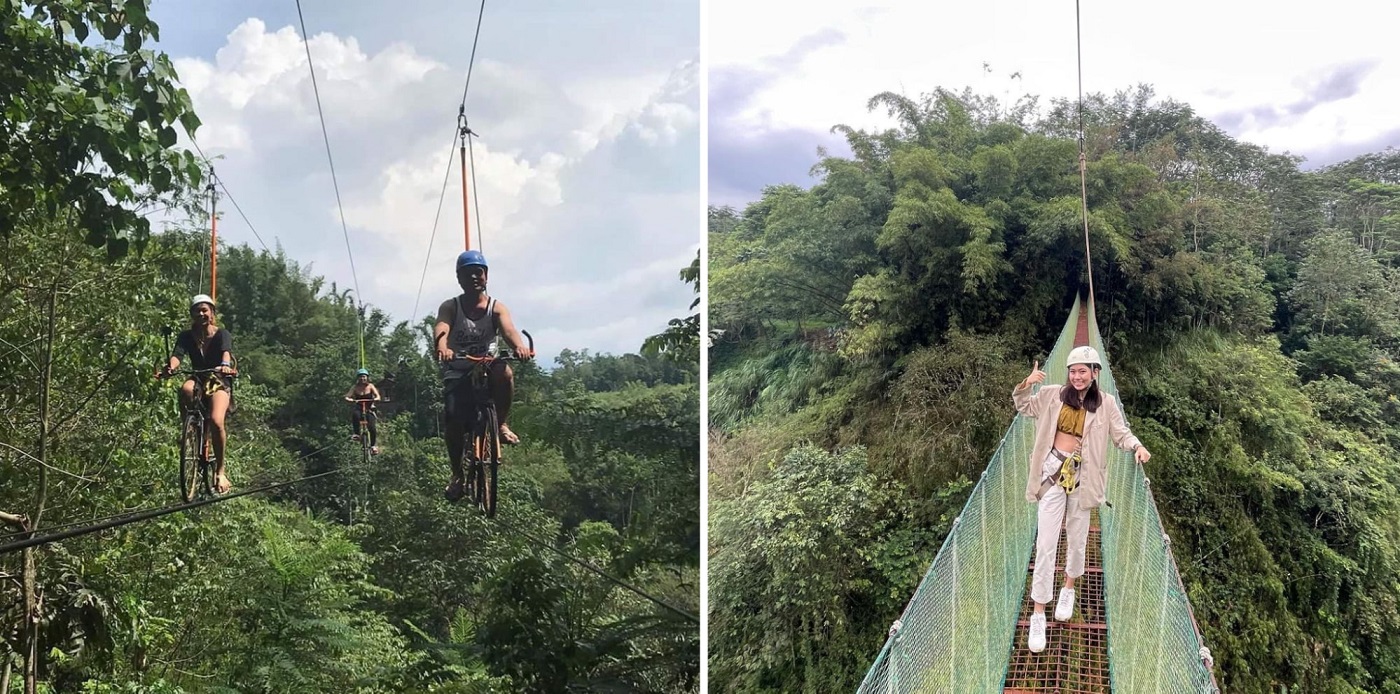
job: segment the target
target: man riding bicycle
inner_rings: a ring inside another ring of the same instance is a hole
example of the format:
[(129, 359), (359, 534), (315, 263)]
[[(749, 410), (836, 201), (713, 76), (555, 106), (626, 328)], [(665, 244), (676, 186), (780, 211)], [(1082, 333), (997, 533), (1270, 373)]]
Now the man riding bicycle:
[[(521, 359), (533, 358), (533, 353), (514, 324), (508, 307), (486, 294), (488, 265), (481, 251), (469, 250), (459, 254), (456, 263), (457, 279), (464, 293), (441, 303), (434, 329), (434, 351), (440, 362), (447, 362), (462, 354), (477, 357), (489, 356), (498, 335), (503, 335)], [(465, 477), (462, 465), (465, 433), (474, 403), (469, 402), (467, 373), (447, 368), (445, 363), (442, 371), (444, 400), (444, 427), (452, 473), (445, 493), (449, 501), (455, 501), (463, 495)], [(507, 425), (513, 397), (513, 372), (505, 362), (491, 362), (488, 377), (491, 396), (498, 414), (501, 441), (507, 444), (517, 444), (520, 438)]]
[[(179, 368), (181, 357), (189, 356), (193, 370), (214, 370), (198, 376), (205, 379), (204, 396), (208, 404), (208, 419), (215, 458), (216, 479), (214, 489), (219, 494), (225, 493), (232, 487), (225, 470), (225, 446), (226, 440), (225, 417), (231, 401), (231, 377), (235, 372), (231, 365), (231, 334), (215, 324), (215, 302), (210, 296), (200, 294), (194, 297), (191, 304), (191, 328), (179, 334), (168, 363), (155, 375), (160, 378), (169, 377)], [(180, 396), (182, 419), (185, 412), (199, 404), (195, 401), (195, 381), (192, 376), (181, 387)]]
[(376, 417), (374, 413), (361, 407), (356, 400), (370, 400), (374, 403), (379, 402), (382, 398), (377, 388), (370, 382), (369, 373), (366, 369), (361, 368), (357, 372), (356, 382), (344, 396), (345, 400), (355, 405), (352, 411), (352, 425), (353, 431), (352, 440), (359, 442), (361, 435), (361, 421), (367, 422), (370, 439), (371, 455), (378, 455)]

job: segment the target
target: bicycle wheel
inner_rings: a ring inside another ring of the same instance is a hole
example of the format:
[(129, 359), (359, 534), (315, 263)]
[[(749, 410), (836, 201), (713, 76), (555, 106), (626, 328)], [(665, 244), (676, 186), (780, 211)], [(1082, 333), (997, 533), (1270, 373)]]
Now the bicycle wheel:
[(486, 500), (485, 495), (487, 489), (484, 466), (484, 428), (486, 424), (486, 418), (484, 408), (478, 407), (470, 432), (469, 444), (465, 454), (470, 457), (469, 461), (470, 467), (467, 472), (470, 488), (469, 492), (478, 509), (484, 512)]
[(362, 448), (362, 463), (367, 467), (370, 460), (370, 451), (371, 447), (369, 442), (370, 436), (368, 429), (368, 422), (366, 420), (362, 422), (360, 441)]
[(200, 475), (201, 460), (204, 444), (201, 436), (202, 430), (198, 416), (191, 415), (186, 417), (182, 425), (180, 443), (179, 486), (182, 499), (187, 503), (194, 499)]
[(496, 514), (498, 497), (497, 481), (500, 462), (500, 431), (494, 406), (486, 406), (485, 411), (486, 432), (482, 439), (482, 455), (480, 456), (482, 472), (482, 509), (488, 518), (494, 518)]

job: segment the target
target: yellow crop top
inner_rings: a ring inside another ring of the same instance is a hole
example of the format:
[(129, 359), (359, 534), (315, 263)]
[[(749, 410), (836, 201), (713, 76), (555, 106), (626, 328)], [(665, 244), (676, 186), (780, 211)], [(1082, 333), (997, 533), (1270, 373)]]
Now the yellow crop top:
[(1076, 409), (1062, 404), (1058, 417), (1057, 430), (1078, 437), (1082, 437), (1086, 411), (1083, 409)]

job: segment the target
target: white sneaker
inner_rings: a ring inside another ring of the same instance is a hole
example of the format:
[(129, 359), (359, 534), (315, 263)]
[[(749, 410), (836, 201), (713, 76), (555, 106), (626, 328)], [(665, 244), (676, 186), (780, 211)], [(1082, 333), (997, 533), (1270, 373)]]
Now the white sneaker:
[(1033, 613), (1030, 622), (1030, 630), (1028, 644), (1030, 651), (1034, 653), (1039, 653), (1045, 650), (1046, 646), (1046, 638), (1047, 622), (1044, 612), (1040, 613)]
[(1073, 613), (1075, 594), (1074, 589), (1069, 587), (1062, 587), (1057, 603), (1054, 614), (1056, 621), (1068, 621)]

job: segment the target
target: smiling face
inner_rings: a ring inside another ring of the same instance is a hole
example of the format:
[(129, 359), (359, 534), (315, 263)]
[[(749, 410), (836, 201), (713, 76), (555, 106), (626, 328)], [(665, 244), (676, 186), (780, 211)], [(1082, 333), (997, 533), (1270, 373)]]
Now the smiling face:
[(192, 324), (196, 327), (202, 327), (206, 326), (212, 321), (213, 315), (213, 308), (207, 303), (200, 303), (191, 308)]
[(366, 386), (369, 382), (369, 376), (361, 374), (357, 376), (357, 383), (361, 386)]
[(1094, 380), (1097, 370), (1091, 368), (1091, 366), (1086, 364), (1076, 364), (1069, 367), (1068, 372), (1068, 377), (1070, 385), (1078, 392), (1084, 392)]

